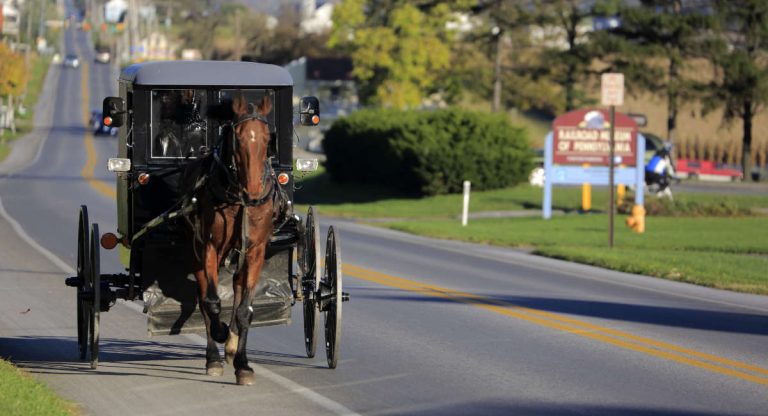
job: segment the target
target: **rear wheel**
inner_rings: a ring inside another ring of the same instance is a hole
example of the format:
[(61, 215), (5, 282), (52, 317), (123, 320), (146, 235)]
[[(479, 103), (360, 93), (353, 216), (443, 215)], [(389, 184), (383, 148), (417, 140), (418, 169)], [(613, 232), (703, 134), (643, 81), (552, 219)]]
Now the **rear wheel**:
[(88, 266), (90, 261), (89, 238), (89, 228), (87, 207), (84, 205), (80, 207), (78, 229), (77, 252), (77, 290), (76, 294), (77, 318), (77, 327), (79, 358), (82, 360), (85, 359), (87, 351), (87, 341), (89, 324), (87, 307), (86, 284), (87, 278), (89, 274)]
[(326, 352), (328, 366), (332, 369), (336, 368), (339, 354), (339, 347), (341, 338), (342, 304), (344, 298), (342, 290), (342, 277), (340, 243), (333, 227), (329, 227), (326, 245), (325, 266), (324, 275), (320, 285), (320, 299), (321, 305), (325, 318), (325, 330)]
[(319, 224), (313, 207), (310, 207), (307, 214), (304, 235), (300, 240), (299, 257), (304, 275), (302, 276), (303, 306), (304, 329), (306, 353), (309, 358), (314, 358), (316, 351), (316, 344), (318, 328), (318, 314), (317, 301), (314, 296), (318, 289), (320, 282), (320, 245)]
[(98, 366), (99, 341), (101, 298), (100, 259), (99, 242), (100, 238), (98, 224), (93, 223), (91, 227), (89, 274), (89, 282), (92, 289), (92, 301), (90, 304), (89, 322), (90, 326), (91, 368), (95, 370)]

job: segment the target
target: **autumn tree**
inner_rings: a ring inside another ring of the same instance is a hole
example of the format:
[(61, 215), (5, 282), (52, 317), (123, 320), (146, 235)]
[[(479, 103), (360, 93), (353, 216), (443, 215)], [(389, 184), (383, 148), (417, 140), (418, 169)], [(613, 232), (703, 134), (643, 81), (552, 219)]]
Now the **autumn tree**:
[(403, 108), (419, 106), (425, 97), (439, 89), (443, 77), (450, 64), (451, 53), (450, 44), (451, 35), (446, 28), (446, 23), (451, 17), (452, 8), (457, 2), (386, 0), (343, 0), (333, 11), (333, 28), (327, 45), (349, 54), (354, 64), (353, 75), (358, 82), (358, 90), (362, 102)]
[(25, 87), (27, 82), (28, 74), (24, 58), (18, 54), (10, 50), (5, 43), (0, 43), (0, 104), (2, 104), (3, 97), (7, 97), (8, 101), (8, 112), (11, 123), (10, 127), (15, 133), (15, 124), (13, 121), (13, 113), (15, 109), (14, 98), (19, 96), (24, 93)]

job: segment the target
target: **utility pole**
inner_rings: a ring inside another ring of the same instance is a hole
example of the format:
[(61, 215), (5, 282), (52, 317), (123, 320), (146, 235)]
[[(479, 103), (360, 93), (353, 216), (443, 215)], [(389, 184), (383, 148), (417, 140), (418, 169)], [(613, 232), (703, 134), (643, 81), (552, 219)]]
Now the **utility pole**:
[(501, 93), (502, 85), (501, 78), (502, 48), (502, 44), (503, 32), (499, 26), (493, 26), (492, 32), (496, 46), (496, 51), (494, 71), (493, 97), (492, 110), (494, 112), (500, 111), (501, 107)]
[(235, 41), (234, 50), (234, 60), (239, 61), (242, 59), (241, 42), (240, 43), (241, 37), (241, 20), (239, 12), (235, 12), (234, 21), (234, 43)]

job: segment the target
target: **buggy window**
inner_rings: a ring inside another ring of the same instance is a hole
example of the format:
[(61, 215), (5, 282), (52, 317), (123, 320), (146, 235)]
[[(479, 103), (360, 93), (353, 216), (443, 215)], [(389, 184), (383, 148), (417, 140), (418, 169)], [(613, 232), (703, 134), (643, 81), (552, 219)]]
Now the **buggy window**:
[(207, 91), (200, 89), (175, 89), (171, 90), (152, 90), (152, 130), (151, 157), (163, 159), (194, 158), (200, 154), (200, 148), (207, 145), (207, 122), (202, 115), (206, 114), (207, 98)]
[[(272, 111), (265, 115), (270, 133), (269, 156), (277, 154), (275, 135), (276, 137), (275, 117), (276, 107), (274, 99), (274, 91), (269, 89), (224, 89), (218, 91), (218, 103), (230, 103), (241, 94), (249, 106), (249, 111), (252, 112), (256, 111), (256, 108), (261, 105), (265, 97), (269, 97), (272, 101)], [(221, 130), (220, 135), (224, 132)]]

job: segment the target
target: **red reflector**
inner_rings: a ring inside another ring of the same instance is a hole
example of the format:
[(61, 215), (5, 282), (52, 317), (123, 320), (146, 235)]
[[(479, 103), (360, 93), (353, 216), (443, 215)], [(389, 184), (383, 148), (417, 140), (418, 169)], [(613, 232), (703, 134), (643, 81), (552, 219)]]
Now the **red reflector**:
[(312, 123), (316, 125), (319, 124), (320, 120), (320, 117), (317, 115), (313, 115), (311, 121), (312, 119)]
[(142, 173), (138, 176), (137, 180), (140, 185), (145, 185), (149, 182), (150, 176), (148, 173)]
[(278, 182), (280, 185), (284, 185), (288, 183), (289, 182), (289, 178), (288, 174), (284, 173), (280, 173), (278, 176)]
[(104, 117), (103, 121), (105, 126), (109, 126), (111, 125), (113, 120), (112, 119), (111, 117), (107, 116), (108, 117)]
[(109, 250), (113, 249), (118, 243), (118, 239), (115, 234), (111, 233), (106, 233), (101, 236), (100, 243), (103, 248)]

